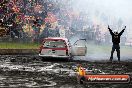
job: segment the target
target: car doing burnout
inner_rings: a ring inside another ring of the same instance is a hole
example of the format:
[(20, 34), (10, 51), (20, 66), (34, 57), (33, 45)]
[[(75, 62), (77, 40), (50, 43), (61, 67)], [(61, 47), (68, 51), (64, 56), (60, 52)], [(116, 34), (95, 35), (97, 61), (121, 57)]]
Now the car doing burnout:
[[(41, 46), (40, 47), (39, 56), (45, 58), (49, 57), (58, 58), (69, 58), (73, 56), (85, 56), (87, 49), (85, 43), (84, 45), (85, 40), (86, 39), (80, 39), (75, 42), (71, 47), (71, 45), (68, 39), (67, 38), (53, 37), (48, 37), (50, 38), (45, 38), (43, 41)], [(84, 42), (82, 42), (83, 40)]]

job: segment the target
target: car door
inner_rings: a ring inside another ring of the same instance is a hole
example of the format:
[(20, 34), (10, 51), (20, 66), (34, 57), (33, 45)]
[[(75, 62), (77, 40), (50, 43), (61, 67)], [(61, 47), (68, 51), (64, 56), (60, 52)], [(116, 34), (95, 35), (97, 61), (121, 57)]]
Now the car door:
[(85, 56), (87, 52), (86, 41), (86, 39), (80, 39), (76, 41), (71, 47), (71, 54), (74, 56)]

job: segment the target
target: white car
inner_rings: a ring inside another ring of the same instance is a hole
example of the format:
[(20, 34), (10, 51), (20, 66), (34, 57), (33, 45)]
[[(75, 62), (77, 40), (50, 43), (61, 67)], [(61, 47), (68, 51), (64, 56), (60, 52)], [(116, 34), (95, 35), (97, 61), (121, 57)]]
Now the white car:
[(76, 41), (72, 46), (67, 38), (55, 37), (48, 37), (50, 38), (46, 38), (44, 39), (42, 44), (40, 48), (39, 55), (41, 57), (45, 58), (49, 57), (56, 58), (69, 58), (73, 56), (85, 56), (87, 51), (87, 48), (85, 44), (84, 45), (85, 39), (80, 39)]

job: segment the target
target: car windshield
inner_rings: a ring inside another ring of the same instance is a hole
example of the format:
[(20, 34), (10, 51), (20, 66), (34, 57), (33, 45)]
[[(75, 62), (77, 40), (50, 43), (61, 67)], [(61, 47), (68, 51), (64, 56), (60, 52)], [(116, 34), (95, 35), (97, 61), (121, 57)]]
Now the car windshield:
[(65, 48), (66, 47), (65, 42), (66, 41), (60, 40), (48, 40), (44, 42), (44, 47), (49, 48)]

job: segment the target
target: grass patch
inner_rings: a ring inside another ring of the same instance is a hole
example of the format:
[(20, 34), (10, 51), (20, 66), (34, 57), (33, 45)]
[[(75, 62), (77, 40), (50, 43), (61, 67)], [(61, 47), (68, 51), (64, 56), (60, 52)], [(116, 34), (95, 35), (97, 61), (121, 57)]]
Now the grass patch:
[[(39, 43), (20, 43), (6, 42), (0, 42), (0, 49), (37, 49), (41, 46), (40, 45)], [(87, 43), (87, 53), (90, 54), (102, 53), (106, 53), (110, 54), (112, 46), (113, 45), (98, 45)], [(121, 53), (124, 53), (125, 55), (125, 53), (130, 55), (131, 54), (132, 56), (132, 47), (128, 46), (120, 46), (121, 48)]]
[[(110, 54), (112, 47), (112, 45), (99, 45), (91, 44), (87, 44), (87, 50), (88, 54), (98, 54), (96, 53), (100, 54), (102, 53), (109, 54)], [(132, 47), (128, 46), (124, 46), (120, 45), (120, 49), (122, 54), (131, 55), (132, 55)]]
[(0, 49), (38, 49), (40, 45), (39, 43), (17, 43), (7, 42), (9, 43), (5, 42), (1, 42), (0, 45)]

